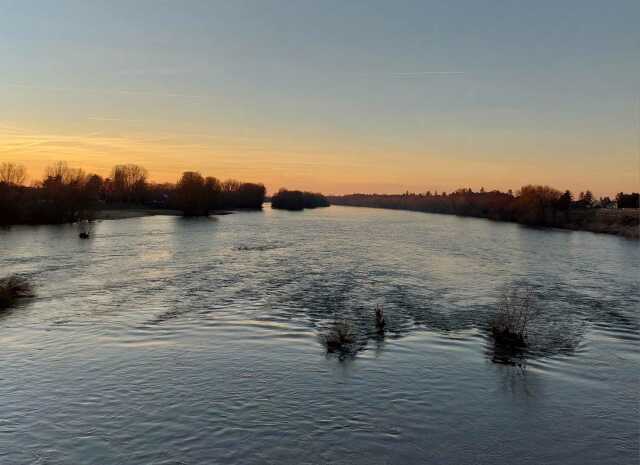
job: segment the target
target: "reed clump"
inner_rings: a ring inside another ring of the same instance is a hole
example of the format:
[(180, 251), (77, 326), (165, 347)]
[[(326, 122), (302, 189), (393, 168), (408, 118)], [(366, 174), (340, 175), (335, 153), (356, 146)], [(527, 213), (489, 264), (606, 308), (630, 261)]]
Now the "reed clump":
[(33, 296), (33, 287), (29, 281), (24, 278), (16, 276), (10, 276), (5, 278), (0, 279), (0, 309), (5, 309), (15, 304), (17, 300)]

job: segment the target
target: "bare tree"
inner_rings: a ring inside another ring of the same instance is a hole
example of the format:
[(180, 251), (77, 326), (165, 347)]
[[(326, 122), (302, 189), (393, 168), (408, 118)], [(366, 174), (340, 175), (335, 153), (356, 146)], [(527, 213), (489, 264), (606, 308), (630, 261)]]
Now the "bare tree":
[(133, 164), (117, 165), (112, 169), (112, 181), (114, 194), (117, 200), (122, 201), (131, 201), (135, 200), (140, 201), (145, 191), (148, 174), (146, 169), (140, 166)]
[(24, 184), (26, 180), (26, 170), (24, 166), (5, 162), (0, 165), (0, 182), (5, 183), (9, 185), (14, 185), (19, 186)]
[(64, 186), (73, 185), (82, 185), (86, 180), (86, 176), (83, 170), (78, 168), (69, 168), (67, 161), (59, 161), (49, 166), (45, 169), (44, 184), (55, 184)]
[(537, 304), (535, 292), (533, 288), (527, 285), (513, 285), (504, 289), (495, 314), (489, 325), (491, 333), (496, 341), (506, 343), (517, 345), (526, 345), (530, 322), (540, 314), (540, 310)]
[(207, 177), (205, 180), (205, 186), (207, 191), (208, 205), (209, 209), (213, 210), (217, 209), (221, 207), (222, 197), (222, 184), (217, 178), (213, 177)]

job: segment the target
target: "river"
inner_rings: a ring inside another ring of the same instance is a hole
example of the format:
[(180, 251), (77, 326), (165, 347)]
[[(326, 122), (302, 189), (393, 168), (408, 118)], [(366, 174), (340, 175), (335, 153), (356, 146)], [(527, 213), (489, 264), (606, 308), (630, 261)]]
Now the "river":
[[(37, 296), (0, 315), (0, 463), (5, 464), (306, 464), (637, 464), (639, 453), (640, 309), (640, 248), (637, 241), (585, 232), (542, 230), (472, 218), (364, 208), (334, 207), (301, 212), (275, 211), (267, 206), (263, 212), (243, 212), (203, 220), (158, 216), (95, 223), (90, 240), (80, 240), (75, 226), (17, 227), (0, 232), (0, 275), (17, 273), (33, 280)], [(504, 287), (526, 285), (536, 290), (540, 312), (533, 325), (530, 351), (514, 360), (499, 358), (485, 328)], [(350, 354), (327, 354), (319, 336), (337, 319), (348, 319), (355, 326), (359, 344)], [(383, 306), (387, 322), (384, 335), (374, 330), (373, 317), (377, 304)]]

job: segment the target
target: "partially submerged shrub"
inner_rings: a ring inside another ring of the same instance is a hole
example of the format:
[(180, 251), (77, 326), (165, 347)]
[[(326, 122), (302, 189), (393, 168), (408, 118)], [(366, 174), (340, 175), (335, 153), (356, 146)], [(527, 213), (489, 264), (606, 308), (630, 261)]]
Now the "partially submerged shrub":
[(0, 279), (0, 309), (7, 308), (15, 303), (15, 301), (19, 299), (33, 296), (33, 289), (31, 284), (24, 278), (15, 276), (11, 276), (6, 278)]
[(353, 324), (347, 320), (336, 320), (333, 324), (325, 333), (321, 335), (321, 340), (329, 353), (342, 352), (342, 353), (349, 352), (356, 339)]
[(505, 290), (498, 305), (498, 308), (493, 318), (489, 323), (489, 329), (493, 337), (496, 344), (504, 347), (519, 348), (526, 347), (529, 327), (530, 323), (539, 313), (536, 303), (534, 291), (530, 287), (524, 286), (514, 286)]

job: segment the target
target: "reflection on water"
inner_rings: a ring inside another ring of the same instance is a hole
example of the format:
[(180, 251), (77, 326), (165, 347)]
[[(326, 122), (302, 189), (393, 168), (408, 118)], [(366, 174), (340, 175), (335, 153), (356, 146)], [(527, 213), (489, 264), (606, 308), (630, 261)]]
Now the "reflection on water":
[[(18, 228), (0, 232), (0, 261), (3, 273), (18, 273), (34, 279), (38, 297), (0, 316), (0, 412), (0, 463), (202, 464), (209, 463), (299, 463), (302, 452), (308, 463), (558, 463), (627, 464), (637, 460), (639, 328), (638, 243), (614, 237), (577, 232), (532, 230), (516, 225), (439, 215), (336, 207), (315, 211), (238, 213), (210, 220), (157, 217), (96, 223), (89, 240), (80, 241), (73, 226)], [(530, 329), (528, 346), (520, 353), (501, 351), (488, 335), (487, 325), (503, 286), (522, 281), (534, 286), (542, 312)], [(349, 320), (354, 338), (347, 351), (327, 352), (321, 337), (337, 320)], [(376, 327), (375, 307), (384, 307), (384, 331)]]

